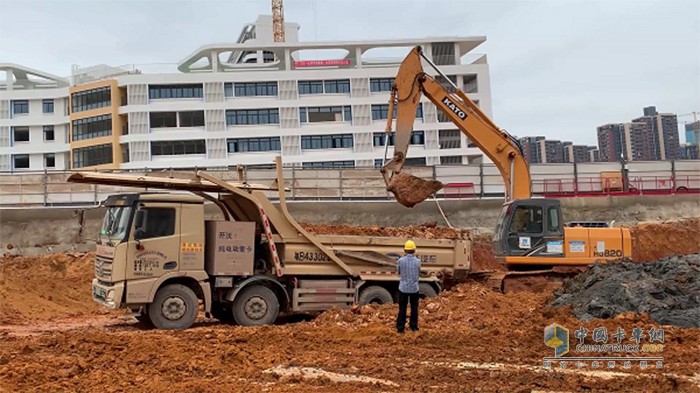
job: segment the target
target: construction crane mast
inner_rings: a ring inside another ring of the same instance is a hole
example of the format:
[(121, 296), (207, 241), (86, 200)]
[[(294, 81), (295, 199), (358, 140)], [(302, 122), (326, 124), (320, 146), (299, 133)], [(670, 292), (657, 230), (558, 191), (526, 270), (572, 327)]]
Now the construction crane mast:
[(271, 0), (272, 2), (273, 31), (274, 42), (285, 42), (284, 17), (283, 0)]

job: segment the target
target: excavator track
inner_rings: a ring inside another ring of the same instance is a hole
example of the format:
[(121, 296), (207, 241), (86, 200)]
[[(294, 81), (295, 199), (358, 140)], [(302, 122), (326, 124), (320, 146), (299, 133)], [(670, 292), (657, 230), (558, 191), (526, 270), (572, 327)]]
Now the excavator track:
[(470, 277), (482, 282), (494, 291), (502, 293), (508, 293), (524, 291), (539, 291), (561, 287), (565, 279), (570, 278), (586, 270), (586, 266), (576, 266), (574, 267), (555, 267), (551, 269), (524, 271), (490, 271), (478, 272)]

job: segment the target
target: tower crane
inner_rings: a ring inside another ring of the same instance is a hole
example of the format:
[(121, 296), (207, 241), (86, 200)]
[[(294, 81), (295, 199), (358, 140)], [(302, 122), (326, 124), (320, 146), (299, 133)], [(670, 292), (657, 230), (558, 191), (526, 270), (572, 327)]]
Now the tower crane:
[(273, 34), (274, 42), (285, 42), (284, 17), (284, 13), (283, 0), (271, 0), (272, 11), (273, 25)]

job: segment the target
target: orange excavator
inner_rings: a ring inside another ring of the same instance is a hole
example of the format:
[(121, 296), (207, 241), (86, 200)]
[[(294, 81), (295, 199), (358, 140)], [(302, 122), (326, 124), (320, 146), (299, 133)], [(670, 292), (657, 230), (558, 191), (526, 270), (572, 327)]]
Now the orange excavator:
[[(493, 238), (494, 253), (498, 261), (507, 267), (507, 272), (494, 274), (490, 277), (500, 291), (506, 291), (510, 281), (525, 278), (531, 281), (533, 276), (542, 276), (546, 278), (567, 276), (597, 261), (613, 260), (631, 256), (632, 245), (630, 231), (625, 228), (616, 228), (607, 222), (591, 221), (564, 222), (559, 199), (533, 198), (531, 194), (531, 178), (529, 168), (521, 147), (516, 139), (489, 119), (469, 97), (450, 81), (423, 52), (421, 46), (416, 46), (402, 62), (392, 87), (389, 113), (396, 111), (395, 143), (393, 157), (380, 168), (388, 189), (403, 206), (412, 207), (444, 188), (442, 183), (419, 178), (402, 171), (420, 99), (423, 94), (458, 127), (497, 167), (505, 183), (505, 198)], [(423, 60), (451, 85), (452, 89), (447, 88), (423, 71)], [(386, 133), (391, 133), (392, 117), (388, 117)]]

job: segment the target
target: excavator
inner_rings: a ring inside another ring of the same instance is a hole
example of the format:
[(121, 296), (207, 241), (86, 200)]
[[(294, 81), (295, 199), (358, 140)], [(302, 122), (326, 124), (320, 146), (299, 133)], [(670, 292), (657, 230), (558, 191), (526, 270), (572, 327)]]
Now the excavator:
[[(506, 267), (506, 272), (494, 272), (487, 278), (494, 289), (504, 292), (519, 286), (518, 281), (540, 282), (546, 285), (577, 273), (596, 262), (615, 260), (631, 256), (632, 245), (630, 229), (615, 227), (604, 221), (564, 221), (559, 200), (532, 196), (530, 171), (519, 142), (506, 131), (501, 129), (425, 55), (420, 46), (415, 46), (402, 62), (392, 87), (388, 113), (396, 113), (393, 156), (380, 169), (389, 192), (393, 193), (398, 202), (409, 208), (425, 200), (445, 186), (440, 182), (418, 178), (402, 170), (404, 165), (420, 98), (423, 94), (457, 126), (497, 167), (505, 183), (505, 198), (493, 237), (493, 248), (497, 261)], [(448, 88), (424, 71), (422, 60), (431, 66), (452, 88)], [(393, 118), (388, 116), (386, 132), (391, 133)]]

